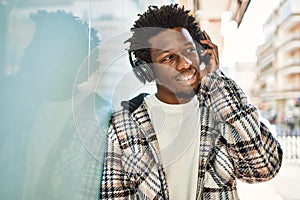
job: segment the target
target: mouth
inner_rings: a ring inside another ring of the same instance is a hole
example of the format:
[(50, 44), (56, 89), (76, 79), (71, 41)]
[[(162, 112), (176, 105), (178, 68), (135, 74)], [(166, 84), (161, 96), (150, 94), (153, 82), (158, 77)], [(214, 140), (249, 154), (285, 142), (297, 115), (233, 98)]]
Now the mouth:
[(197, 77), (196, 78), (197, 71), (194, 67), (193, 69), (191, 69), (182, 73), (178, 74), (176, 77), (176, 81), (178, 81), (180, 83), (184, 85), (191, 85), (196, 81)]

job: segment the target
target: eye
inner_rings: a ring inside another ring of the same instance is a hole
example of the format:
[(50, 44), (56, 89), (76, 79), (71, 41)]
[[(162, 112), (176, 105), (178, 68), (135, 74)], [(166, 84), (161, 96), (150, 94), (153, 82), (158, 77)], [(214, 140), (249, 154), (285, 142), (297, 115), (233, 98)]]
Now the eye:
[(196, 48), (192, 47), (189, 48), (188, 49), (187, 47), (186, 52), (191, 53), (196, 52)]
[(161, 62), (169, 62), (173, 60), (174, 59), (174, 55), (168, 55), (164, 57), (161, 59)]

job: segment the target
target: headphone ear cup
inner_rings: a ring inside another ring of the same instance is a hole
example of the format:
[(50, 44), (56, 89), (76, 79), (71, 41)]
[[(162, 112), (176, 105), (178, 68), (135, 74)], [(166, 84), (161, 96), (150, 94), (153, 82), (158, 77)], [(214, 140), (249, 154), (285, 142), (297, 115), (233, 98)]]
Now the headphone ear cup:
[(133, 51), (128, 51), (129, 56), (129, 60), (132, 67), (132, 69), (135, 75), (138, 79), (140, 81), (144, 84), (147, 82), (151, 82), (151, 81), (155, 80), (155, 76), (150, 65), (150, 64), (147, 63), (143, 61), (138, 59), (139, 58), (134, 57), (134, 55)]
[(150, 82), (154, 80), (155, 78), (155, 76), (152, 70), (150, 65), (147, 63), (138, 59), (137, 58), (134, 62), (133, 71), (136, 77), (144, 84), (147, 82)]

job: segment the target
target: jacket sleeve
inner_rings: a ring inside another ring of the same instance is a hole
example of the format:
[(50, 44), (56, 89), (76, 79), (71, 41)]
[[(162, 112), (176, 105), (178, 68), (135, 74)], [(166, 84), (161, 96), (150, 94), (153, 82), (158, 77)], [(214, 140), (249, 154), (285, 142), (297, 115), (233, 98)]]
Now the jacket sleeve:
[(124, 154), (119, 142), (114, 125), (110, 124), (108, 131), (107, 142), (104, 160), (104, 163), (102, 179), (100, 185), (100, 199), (135, 199), (135, 192), (132, 186), (132, 182), (129, 177), (127, 173), (125, 173), (123, 167), (124, 167), (122, 163), (124, 159)]
[(207, 106), (211, 108), (222, 122), (229, 128), (222, 128), (221, 134), (226, 143), (228, 151), (233, 163), (235, 172), (234, 172), (237, 177), (249, 183), (265, 181), (274, 177), (278, 172), (281, 166), (282, 160), (282, 150), (279, 143), (272, 135), (270, 131), (259, 119), (259, 112), (254, 106), (248, 103), (247, 98), (242, 90), (234, 81), (227, 77), (219, 70), (218, 70), (210, 74), (209, 74), (202, 79), (200, 87), (200, 91), (205, 99)]

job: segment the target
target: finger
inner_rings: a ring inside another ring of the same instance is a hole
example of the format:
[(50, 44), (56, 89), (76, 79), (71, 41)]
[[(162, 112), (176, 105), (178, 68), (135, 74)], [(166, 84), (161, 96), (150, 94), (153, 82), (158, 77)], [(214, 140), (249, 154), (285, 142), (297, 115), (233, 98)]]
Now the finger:
[(203, 33), (205, 37), (208, 41), (211, 41), (211, 39), (207, 33), (205, 32), (207, 31), (203, 31)]
[(206, 45), (210, 48), (213, 49), (214, 47), (214, 45), (211, 41), (207, 40), (200, 40), (200, 44), (202, 45)]
[(214, 45), (214, 50), (216, 54), (216, 57), (219, 58), (219, 54), (218, 47), (217, 45)]
[(208, 46), (210, 47), (208, 48), (215, 49), (218, 47), (211, 41), (210, 42), (210, 38), (209, 40), (200, 40), (200, 44), (203, 44), (201, 45), (206, 44)]
[(206, 44), (208, 45), (212, 48), (216, 50), (217, 55), (218, 57), (218, 48), (216, 44), (215, 46), (214, 42), (213, 44), (210, 37), (205, 30), (204, 32), (203, 30), (203, 33), (205, 37), (207, 40), (205, 41), (210, 41)]
[(202, 53), (201, 51), (200, 56), (202, 56), (202, 57), (206, 55), (207, 54), (209, 54), (210, 58), (211, 59), (216, 60), (217, 56), (217, 54), (215, 50), (216, 49), (210, 48), (212, 49), (205, 49)]
[[(210, 48), (215, 54), (217, 59), (219, 55), (218, 48), (218, 46), (211, 42), (207, 40), (203, 40), (205, 41), (201, 41), (201, 44), (205, 44), (210, 47)], [(211, 54), (210, 52), (209, 54)]]

